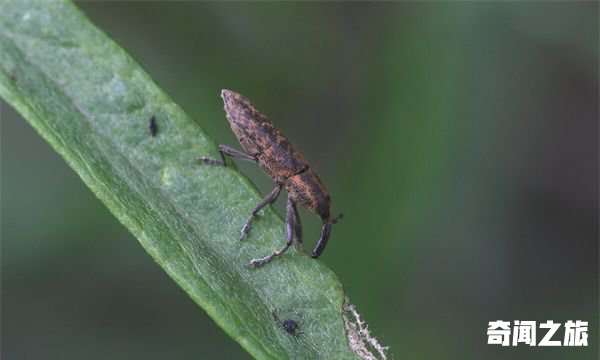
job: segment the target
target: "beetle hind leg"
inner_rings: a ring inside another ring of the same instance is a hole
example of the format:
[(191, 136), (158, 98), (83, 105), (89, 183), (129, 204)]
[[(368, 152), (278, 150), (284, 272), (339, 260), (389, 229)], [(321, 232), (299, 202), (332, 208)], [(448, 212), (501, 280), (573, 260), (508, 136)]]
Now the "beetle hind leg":
[(202, 157), (196, 158), (196, 160), (210, 165), (217, 165), (226, 166), (225, 154), (226, 154), (232, 157), (255, 162), (258, 160), (256, 158), (243, 152), (222, 144), (218, 146), (221, 159), (220, 160), (214, 159), (207, 157)]
[(246, 266), (251, 267), (258, 267), (266, 264), (270, 262), (270, 261), (286, 252), (293, 242), (295, 213), (294, 208), (294, 204), (288, 196), (286, 215), (286, 243), (280, 250), (276, 251), (269, 255), (265, 257), (257, 259), (254, 259)]

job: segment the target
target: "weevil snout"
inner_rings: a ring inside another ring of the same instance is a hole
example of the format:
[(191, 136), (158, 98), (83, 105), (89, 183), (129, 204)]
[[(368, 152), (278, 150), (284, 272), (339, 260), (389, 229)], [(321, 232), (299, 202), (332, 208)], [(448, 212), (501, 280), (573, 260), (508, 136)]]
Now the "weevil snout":
[(332, 223), (328, 221), (323, 224), (320, 238), (317, 243), (311, 254), (312, 258), (316, 258), (321, 255), (327, 243), (330, 236), (332, 224)]
[(323, 224), (320, 238), (311, 255), (312, 258), (317, 258), (323, 251), (326, 245), (330, 235), (332, 225), (337, 223), (343, 216), (343, 214), (339, 214), (338, 216), (332, 219), (323, 219)]

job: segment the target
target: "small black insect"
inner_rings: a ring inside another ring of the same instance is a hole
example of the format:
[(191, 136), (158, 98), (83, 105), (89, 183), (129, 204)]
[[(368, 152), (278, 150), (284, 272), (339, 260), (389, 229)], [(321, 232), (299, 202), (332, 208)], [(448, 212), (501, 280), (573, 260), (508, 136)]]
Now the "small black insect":
[(149, 130), (152, 137), (155, 137), (157, 133), (158, 129), (155, 116), (153, 114), (149, 121)]
[(287, 319), (283, 321), (283, 327), (289, 334), (296, 335), (300, 335), (298, 334), (302, 333), (297, 331), (298, 325), (295, 321), (290, 319)]
[(302, 334), (304, 332), (299, 329), (299, 325), (295, 320), (289, 319), (284, 319), (282, 322), (279, 316), (279, 310), (277, 309), (272, 312), (272, 314), (276, 322), (278, 322), (283, 329), (289, 334), (294, 336), (298, 336)]

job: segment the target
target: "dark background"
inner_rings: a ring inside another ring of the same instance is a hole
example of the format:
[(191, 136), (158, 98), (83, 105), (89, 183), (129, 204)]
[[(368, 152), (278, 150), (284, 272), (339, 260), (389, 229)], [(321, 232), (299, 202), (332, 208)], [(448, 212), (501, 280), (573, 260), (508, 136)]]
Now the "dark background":
[[(335, 228), (328, 248), (322, 258), (335, 272), (375, 335), (399, 359), (598, 359), (598, 2), (272, 3), (167, 3), (83, 2), (78, 5), (101, 28), (126, 49), (175, 100), (219, 142), (239, 147), (223, 114), (219, 90), (226, 87), (246, 95), (277, 124), (316, 169), (331, 194), (335, 211), (346, 216)], [(5, 103), (2, 107), (2, 359), (154, 359), (249, 358), (242, 348), (226, 336), (154, 262), (49, 146)], [(487, 322), (496, 320), (589, 321), (589, 348), (501, 347), (487, 344)], [(319, 221), (313, 214), (302, 212), (307, 243), (317, 238)], [(272, 182), (253, 166), (239, 164), (265, 193)]]

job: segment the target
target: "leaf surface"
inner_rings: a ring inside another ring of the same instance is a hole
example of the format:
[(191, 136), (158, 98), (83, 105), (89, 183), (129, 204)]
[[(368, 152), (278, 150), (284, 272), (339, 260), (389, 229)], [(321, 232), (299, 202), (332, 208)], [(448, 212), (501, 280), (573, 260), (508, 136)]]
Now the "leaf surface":
[[(98, 29), (71, 3), (64, 1), (4, 0), (0, 3), (0, 96), (14, 107), (67, 162), (93, 192), (133, 234), (156, 261), (226, 332), (256, 358), (332, 359), (357, 358), (348, 346), (342, 320), (343, 290), (335, 275), (322, 263), (292, 249), (281, 258), (261, 268), (249, 269), (243, 267), (250, 259), (265, 256), (285, 242), (284, 223), (270, 208), (265, 209), (254, 224), (248, 240), (239, 241), (240, 230), (250, 211), (262, 199), (255, 187), (233, 167), (205, 166), (193, 161), (198, 156), (218, 156), (216, 145), (152, 80), (128, 54)], [(272, 315), (274, 310), (299, 321), (303, 334), (298, 337), (288, 334)], [(150, 116), (155, 116), (158, 129), (156, 137), (151, 136), (148, 128)], [(198, 119), (199, 123), (207, 121), (227, 121), (223, 119)], [(215, 102), (222, 101), (215, 93)]]

